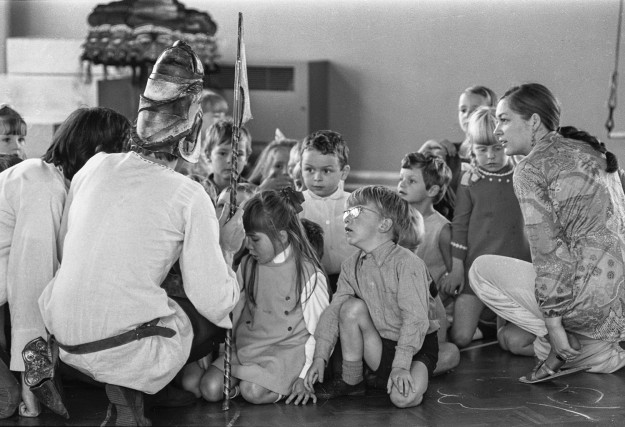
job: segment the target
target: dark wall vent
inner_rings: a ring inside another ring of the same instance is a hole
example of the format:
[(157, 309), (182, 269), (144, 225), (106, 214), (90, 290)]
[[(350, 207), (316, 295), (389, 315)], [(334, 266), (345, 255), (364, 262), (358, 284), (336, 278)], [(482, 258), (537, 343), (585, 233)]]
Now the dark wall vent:
[[(249, 89), (252, 90), (278, 91), (294, 91), (294, 68), (286, 66), (282, 67), (271, 66), (271, 67), (248, 66), (247, 70)], [(234, 79), (235, 71), (233, 66), (225, 66), (221, 65), (218, 72), (205, 77), (205, 86), (220, 89), (232, 89), (234, 85)]]

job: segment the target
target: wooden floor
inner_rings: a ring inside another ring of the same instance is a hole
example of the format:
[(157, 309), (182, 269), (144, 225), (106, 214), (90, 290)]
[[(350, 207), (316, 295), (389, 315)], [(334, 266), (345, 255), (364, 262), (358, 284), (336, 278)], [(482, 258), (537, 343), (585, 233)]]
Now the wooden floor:
[[(199, 401), (191, 406), (173, 409), (157, 408), (149, 414), (154, 425), (183, 426), (296, 426), (300, 427), (325, 426), (349, 427), (354, 426), (503, 426), (508, 427), (542, 425), (560, 426), (599, 425), (625, 425), (625, 370), (614, 374), (594, 374), (582, 373), (563, 377), (550, 383), (527, 385), (518, 382), (517, 378), (528, 372), (534, 365), (534, 359), (514, 356), (500, 350), (495, 343), (474, 342), (474, 347), (462, 352), (461, 364), (456, 370), (432, 380), (423, 403), (418, 408), (396, 409), (385, 394), (376, 392), (360, 398), (343, 398), (327, 401), (318, 401), (316, 405), (292, 406), (283, 403), (257, 406), (251, 405), (238, 398), (233, 401), (229, 411), (223, 412), (220, 405)], [(47, 411), (34, 420), (16, 416), (0, 422), (0, 426), (9, 425), (39, 426), (58, 425), (99, 425), (105, 416), (107, 401), (103, 389), (77, 384), (68, 384), (66, 390), (71, 418), (67, 421)]]

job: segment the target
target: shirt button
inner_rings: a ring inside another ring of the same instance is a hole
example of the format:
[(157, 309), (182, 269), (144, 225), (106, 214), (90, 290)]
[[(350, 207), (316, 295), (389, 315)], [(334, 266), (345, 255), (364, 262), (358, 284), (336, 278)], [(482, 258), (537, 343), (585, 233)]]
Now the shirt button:
[(330, 225), (331, 222), (328, 220), (325, 221), (326, 225)]
[(290, 300), (290, 296), (287, 296), (286, 299), (287, 301)]
[(285, 310), (284, 313), (286, 315), (290, 314), (289, 313), (289, 312)]
[(288, 327), (288, 331), (291, 331), (292, 329), (292, 327)]
[(247, 322), (246, 320), (246, 324), (250, 324), (252, 322), (248, 320)]

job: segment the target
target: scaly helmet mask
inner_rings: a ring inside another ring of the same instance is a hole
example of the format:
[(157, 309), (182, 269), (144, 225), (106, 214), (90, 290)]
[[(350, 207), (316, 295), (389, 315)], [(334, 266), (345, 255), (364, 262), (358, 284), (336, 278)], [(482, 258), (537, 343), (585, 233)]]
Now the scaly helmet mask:
[(204, 68), (198, 57), (188, 45), (182, 41), (178, 41), (160, 55), (154, 66), (139, 104), (138, 115), (132, 137), (132, 142), (144, 149), (154, 152), (167, 153), (182, 158), (191, 163), (196, 163), (200, 155), (200, 144), (198, 136), (201, 129), (203, 113), (200, 102), (203, 85)]

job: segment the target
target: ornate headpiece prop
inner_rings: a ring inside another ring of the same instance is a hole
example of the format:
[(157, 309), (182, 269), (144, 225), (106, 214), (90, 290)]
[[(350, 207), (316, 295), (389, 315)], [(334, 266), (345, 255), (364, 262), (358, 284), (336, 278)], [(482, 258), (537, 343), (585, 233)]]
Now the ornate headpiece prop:
[(197, 138), (202, 124), (202, 113), (200, 101), (203, 84), (203, 65), (190, 47), (182, 41), (178, 41), (160, 55), (152, 71), (140, 100), (136, 126), (133, 132), (133, 143), (149, 151), (171, 154), (196, 164), (200, 154), (200, 144)]

